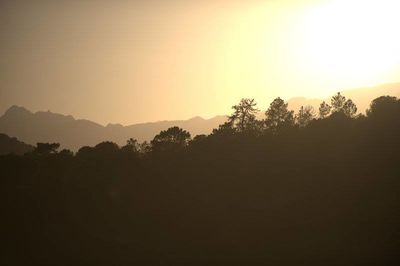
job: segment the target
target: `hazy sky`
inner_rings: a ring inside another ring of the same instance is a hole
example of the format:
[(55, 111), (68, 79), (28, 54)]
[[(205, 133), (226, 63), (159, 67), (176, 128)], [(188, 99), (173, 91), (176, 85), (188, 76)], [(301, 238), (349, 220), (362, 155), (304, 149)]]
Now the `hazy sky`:
[(400, 66), (399, 1), (380, 0), (374, 1), (330, 0), (268, 1), (251, 0), (201, 1), (193, 0), (99, 1), (95, 0), (75, 1), (15, 1), (0, 1), (0, 113), (13, 104), (24, 106), (32, 111), (49, 110), (95, 121), (103, 124), (112, 123), (128, 124), (147, 121), (185, 119), (198, 115), (205, 117), (230, 113), (230, 107), (244, 97), (256, 98), (260, 108), (264, 110), (273, 98), (279, 96), (287, 99), (294, 96), (323, 97), (342, 89), (400, 81)]

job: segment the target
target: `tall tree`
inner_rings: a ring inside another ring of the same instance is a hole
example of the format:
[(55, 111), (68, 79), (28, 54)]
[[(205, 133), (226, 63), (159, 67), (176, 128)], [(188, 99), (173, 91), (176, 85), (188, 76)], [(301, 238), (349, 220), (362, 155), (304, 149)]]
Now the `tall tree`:
[(254, 99), (242, 98), (239, 104), (232, 106), (233, 111), (234, 110), (233, 114), (228, 117), (228, 121), (237, 131), (242, 132), (249, 128), (255, 122), (256, 118), (255, 114), (259, 111), (256, 107), (256, 103)]
[(295, 118), (296, 122), (300, 127), (304, 127), (307, 125), (314, 119), (315, 115), (314, 109), (312, 106), (308, 105), (304, 107), (302, 105), (298, 113)]
[(345, 96), (341, 95), (339, 91), (338, 93), (331, 98), (331, 102), (332, 110), (333, 113), (338, 112), (339, 112), (343, 111), (343, 107), (346, 101), (346, 100)]
[(357, 108), (356, 106), (351, 99), (348, 99), (343, 105), (342, 110), (345, 115), (349, 117), (354, 117), (357, 112)]
[(327, 117), (330, 114), (331, 110), (331, 106), (324, 101), (320, 104), (319, 111), (319, 117), (323, 119)]
[(279, 98), (274, 99), (267, 111), (265, 113), (266, 117), (265, 122), (266, 127), (274, 131), (286, 126), (290, 126), (294, 124), (294, 112), (289, 110), (288, 109), (288, 104), (284, 102), (281, 98), (277, 97)]
[(357, 111), (357, 107), (356, 106), (351, 99), (346, 99), (346, 97), (342, 95), (339, 92), (331, 98), (332, 109), (332, 113), (335, 113), (340, 112), (344, 114), (349, 117), (354, 117)]

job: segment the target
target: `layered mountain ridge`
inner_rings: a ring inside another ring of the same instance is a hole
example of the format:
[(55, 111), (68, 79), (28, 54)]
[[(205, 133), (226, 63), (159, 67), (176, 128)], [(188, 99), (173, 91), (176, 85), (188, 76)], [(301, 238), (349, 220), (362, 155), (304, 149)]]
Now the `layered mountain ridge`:
[(124, 145), (129, 138), (135, 138), (139, 141), (151, 140), (157, 134), (168, 127), (177, 126), (189, 131), (194, 136), (200, 134), (208, 134), (215, 128), (226, 120), (226, 116), (219, 116), (209, 119), (204, 119), (200, 117), (195, 117), (188, 120), (164, 121), (137, 124), (125, 126), (118, 124), (109, 124), (105, 126), (96, 123), (89, 120), (81, 119), (76, 119), (69, 115), (65, 115), (49, 112), (31, 112), (24, 107), (12, 106), (0, 118), (0, 132), (15, 137), (24, 142), (32, 144), (39, 142), (59, 142), (63, 148), (67, 148), (75, 151), (84, 146), (90, 146), (95, 145), (102, 141), (113, 141), (120, 145)]
[[(124, 126), (119, 124), (110, 124), (104, 126), (89, 120), (83, 119), (75, 119), (73, 116), (54, 113), (47, 111), (32, 112), (23, 107), (14, 105), (8, 109), (0, 119), (0, 132), (9, 136), (14, 137), (23, 142), (34, 145), (38, 142), (55, 142), (60, 143), (62, 148), (66, 148), (76, 151), (83, 146), (92, 146), (104, 141), (112, 141), (120, 145), (124, 145), (129, 138), (134, 138), (141, 142), (150, 140), (161, 131), (173, 126), (178, 126), (190, 132), (193, 137), (200, 134), (209, 134), (215, 128), (226, 121), (227, 116), (216, 116), (210, 119), (204, 119), (198, 116), (192, 118), (187, 120), (163, 121), (136, 124)], [(360, 113), (364, 113), (373, 99), (383, 95), (388, 95), (400, 97), (400, 83), (393, 83), (374, 87), (343, 91), (342, 94), (354, 101), (357, 106)], [(330, 99), (309, 99), (300, 97), (289, 99), (288, 103), (290, 109), (297, 111), (301, 106), (310, 105), (314, 107), (317, 114), (319, 104), (323, 101), (330, 103)], [(261, 120), (264, 115), (262, 110), (258, 116)], [(267, 105), (263, 106), (259, 103), (260, 109), (267, 109)]]

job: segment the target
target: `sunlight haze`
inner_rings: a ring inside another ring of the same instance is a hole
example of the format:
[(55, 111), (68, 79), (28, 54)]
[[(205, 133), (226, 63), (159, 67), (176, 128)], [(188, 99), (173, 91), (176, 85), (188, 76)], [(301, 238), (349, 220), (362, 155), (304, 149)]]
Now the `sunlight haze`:
[(255, 98), (260, 109), (265, 109), (276, 96), (288, 99), (296, 96), (325, 98), (340, 90), (400, 81), (400, 37), (398, 33), (400, 2), (387, 0), (373, 1), (338, 0), (274, 1), (245, 0), (241, 1), (125, 1), (13, 1), (0, 3), (0, 113), (16, 103), (33, 111), (47, 110), (92, 120), (103, 124), (114, 123), (128, 124), (151, 121), (185, 119), (198, 115), (206, 118), (230, 113), (231, 107), (244, 97)]

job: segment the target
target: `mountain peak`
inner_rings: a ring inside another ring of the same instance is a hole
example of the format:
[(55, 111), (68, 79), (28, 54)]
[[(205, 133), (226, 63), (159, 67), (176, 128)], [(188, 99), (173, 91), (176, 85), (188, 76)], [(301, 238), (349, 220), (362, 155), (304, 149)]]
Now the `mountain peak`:
[(23, 115), (31, 115), (32, 113), (30, 111), (23, 107), (15, 105), (14, 105), (7, 109), (7, 110), (4, 114), (4, 116)]
[(205, 119), (199, 116), (196, 116), (191, 118), (188, 120), (193, 121), (202, 121)]

